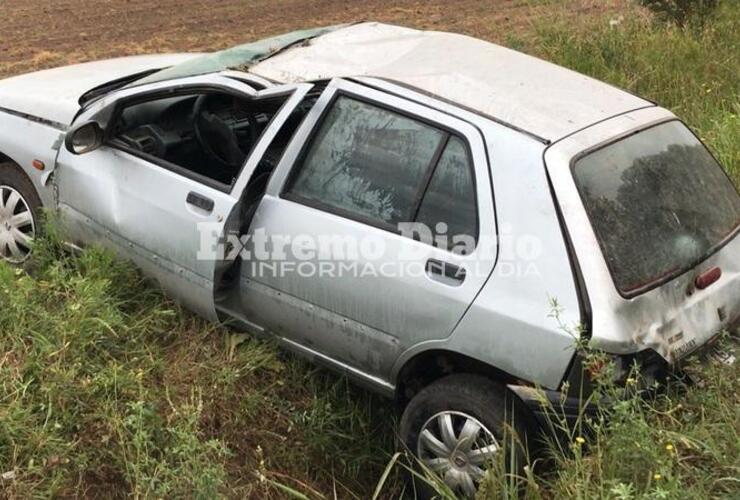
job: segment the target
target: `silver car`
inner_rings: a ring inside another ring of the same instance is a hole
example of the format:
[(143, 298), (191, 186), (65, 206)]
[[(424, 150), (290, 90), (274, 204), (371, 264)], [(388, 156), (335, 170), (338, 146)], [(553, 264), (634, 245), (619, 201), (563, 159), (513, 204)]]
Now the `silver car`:
[(470, 496), (502, 444), (507, 416), (513, 408), (515, 429), (526, 435), (543, 418), (530, 389), (540, 387), (567, 412), (577, 410), (583, 386), (576, 342), (584, 339), (625, 367), (639, 362), (647, 375), (657, 377), (679, 360), (710, 342), (718, 331), (734, 327), (740, 314), (740, 196), (725, 172), (696, 136), (673, 114), (644, 99), (547, 62), (473, 38), (372, 23), (363, 23), (295, 32), (216, 53), (141, 56), (75, 65), (0, 81), (0, 256), (15, 264), (26, 260), (39, 227), (40, 208), (58, 212), (72, 245), (102, 243), (135, 263), (170, 295), (201, 316), (270, 338), (395, 400), (403, 410), (399, 432), (402, 443), (458, 493)]

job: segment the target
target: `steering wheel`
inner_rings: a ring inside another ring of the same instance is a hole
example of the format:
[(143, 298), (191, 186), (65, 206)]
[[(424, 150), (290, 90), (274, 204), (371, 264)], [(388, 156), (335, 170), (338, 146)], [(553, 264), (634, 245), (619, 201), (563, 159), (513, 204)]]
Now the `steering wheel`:
[[(204, 94), (197, 98), (193, 107), (193, 126), (196, 139), (208, 157), (219, 163), (231, 168), (240, 168), (248, 155), (240, 148), (237, 135), (233, 128), (219, 116), (209, 110), (209, 104), (216, 98), (223, 97), (218, 94)], [(250, 114), (249, 119), (249, 128), (252, 144), (256, 141), (256, 131), (254, 127), (256, 122)]]

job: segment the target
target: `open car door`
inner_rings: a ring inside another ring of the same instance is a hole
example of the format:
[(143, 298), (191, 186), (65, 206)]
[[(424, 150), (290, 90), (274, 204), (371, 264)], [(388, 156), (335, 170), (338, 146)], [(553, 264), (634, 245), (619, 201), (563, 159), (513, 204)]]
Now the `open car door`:
[[(58, 208), (72, 241), (84, 244), (101, 243), (134, 262), (148, 275), (158, 281), (168, 294), (190, 309), (209, 319), (217, 320), (214, 302), (215, 273), (219, 258), (209, 250), (224, 233), (228, 224), (239, 221), (231, 214), (236, 210), (245, 187), (283, 126), (291, 117), (313, 85), (308, 84), (286, 85), (259, 90), (229, 75), (205, 75), (123, 89), (94, 103), (77, 117), (70, 132), (85, 123), (97, 122), (104, 132), (102, 146), (78, 156), (62, 147), (54, 175), (58, 196)], [(200, 136), (212, 133), (217, 136), (225, 124), (231, 129), (221, 134), (252, 137), (242, 148), (245, 158), (230, 171), (218, 161), (229, 152), (207, 156), (197, 144), (210, 142)], [(202, 96), (225, 96), (209, 110), (197, 115), (193, 108)], [(275, 111), (269, 116), (249, 111), (251, 102), (260, 110), (269, 100)], [(193, 132), (188, 124), (201, 118), (211, 124)], [(229, 109), (228, 104), (232, 98), (247, 110)]]

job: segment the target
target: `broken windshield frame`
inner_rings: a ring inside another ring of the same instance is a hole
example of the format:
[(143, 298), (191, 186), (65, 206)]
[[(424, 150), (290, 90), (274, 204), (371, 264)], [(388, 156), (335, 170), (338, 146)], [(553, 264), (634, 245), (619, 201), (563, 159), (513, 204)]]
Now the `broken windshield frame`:
[(231, 69), (245, 71), (250, 67), (280, 52), (298, 44), (304, 43), (314, 38), (333, 31), (347, 25), (336, 25), (332, 26), (295, 31), (237, 46), (220, 51), (203, 55), (177, 65), (161, 70), (128, 84), (128, 88), (147, 84), (223, 71)]

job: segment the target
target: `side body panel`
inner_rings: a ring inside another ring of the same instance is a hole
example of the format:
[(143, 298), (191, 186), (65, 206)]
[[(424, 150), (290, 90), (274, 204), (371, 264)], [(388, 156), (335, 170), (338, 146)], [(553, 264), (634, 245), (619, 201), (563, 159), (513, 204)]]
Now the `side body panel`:
[[(651, 348), (669, 361), (674, 361), (705, 343), (720, 330), (727, 327), (740, 316), (740, 237), (736, 237), (716, 253), (694, 268), (658, 287), (630, 299), (621, 296), (615, 286), (571, 173), (571, 161), (576, 155), (661, 122), (672, 120), (676, 117), (666, 110), (657, 107), (628, 113), (591, 127), (552, 146), (545, 155), (548, 170), (582, 270), (592, 309), (592, 345), (613, 354), (628, 354)], [(721, 278), (705, 290), (687, 293), (697, 275), (716, 266), (722, 269)]]
[(406, 349), (394, 364), (390, 378), (394, 383), (403, 366), (415, 356), (429, 350), (437, 349), (460, 353), (495, 367), (511, 375), (550, 389), (557, 389), (572, 360), (576, 339), (583, 314), (567, 249), (542, 158), (545, 145), (532, 137), (450, 104), (382, 80), (363, 77), (363, 82), (460, 117), (480, 129), (486, 141), (495, 205), (498, 245), (498, 255), (494, 271), (452, 334), (446, 339), (420, 342)]
[[(249, 262), (243, 263), (241, 285), (243, 314), (283, 338), (295, 348), (327, 356), (340, 365), (350, 367), (372, 378), (388, 381), (395, 360), (406, 349), (425, 340), (447, 338), (472, 302), (492, 270), (496, 254), (494, 213), (488, 166), (483, 138), (478, 130), (462, 120), (354, 83), (334, 81), (322, 96), (297, 133), (272, 177), (251, 227), (250, 233), (262, 230), (267, 237), (308, 235), (319, 239), (325, 237), (360, 243), (370, 240), (383, 242), (384, 253), (377, 261), (360, 252), (358, 258), (345, 261), (361, 270), (372, 267), (378, 274), (356, 274), (351, 271), (343, 275), (302, 277), (296, 272), (277, 276), (256, 272)], [(460, 256), (406, 237), (284, 198), (281, 191), (303, 147), (320, 118), (322, 111), (337, 93), (364, 98), (454, 131), (469, 142), (475, 170), (481, 245), (469, 255)], [(462, 284), (441, 283), (429, 277), (423, 268), (428, 259), (435, 259), (463, 267), (467, 273)], [(416, 273), (383, 272), (405, 262), (403, 256), (411, 256)], [(321, 255), (306, 262), (320, 267)]]
[(580, 330), (581, 312), (572, 269), (542, 161), (542, 144), (508, 128), (495, 124), (488, 124), (484, 129), (489, 151), (498, 225), (499, 255), (492, 275), (450, 337), (442, 341), (428, 341), (413, 346), (395, 363), (394, 377), (409, 359), (427, 349), (442, 349), (466, 355), (495, 367), (517, 378), (551, 389), (558, 388), (570, 364)]
[[(0, 153), (19, 165), (29, 177), (36, 188), (44, 206), (50, 208), (54, 206), (54, 197), (53, 188), (49, 178), (53, 171), (59, 149), (63, 147), (64, 129), (60, 124), (54, 125), (43, 122), (33, 121), (18, 114), (13, 114), (0, 109)], [(35, 159), (44, 162), (45, 168), (42, 172), (32, 167), (32, 163)]]
[[(118, 253), (136, 263), (147, 274), (157, 279), (166, 291), (189, 308), (208, 318), (217, 318), (213, 309), (213, 274), (214, 262), (196, 258), (200, 246), (199, 223), (215, 224), (229, 214), (236, 202), (230, 195), (207, 187), (122, 151), (105, 146), (85, 155), (75, 156), (65, 150), (60, 153), (57, 174), (59, 194), (59, 210), (73, 242), (81, 244), (99, 243), (111, 247)], [(189, 192), (196, 192), (214, 201), (214, 207), (211, 213), (201, 212), (186, 203)]]

